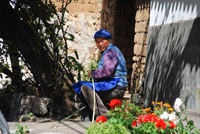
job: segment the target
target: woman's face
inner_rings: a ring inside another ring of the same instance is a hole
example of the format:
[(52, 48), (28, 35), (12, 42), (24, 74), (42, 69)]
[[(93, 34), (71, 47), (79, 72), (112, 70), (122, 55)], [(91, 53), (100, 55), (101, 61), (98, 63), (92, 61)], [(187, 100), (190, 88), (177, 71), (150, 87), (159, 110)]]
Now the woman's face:
[(97, 37), (95, 40), (97, 48), (102, 52), (106, 50), (106, 49), (109, 45), (110, 43), (106, 38), (102, 37)]

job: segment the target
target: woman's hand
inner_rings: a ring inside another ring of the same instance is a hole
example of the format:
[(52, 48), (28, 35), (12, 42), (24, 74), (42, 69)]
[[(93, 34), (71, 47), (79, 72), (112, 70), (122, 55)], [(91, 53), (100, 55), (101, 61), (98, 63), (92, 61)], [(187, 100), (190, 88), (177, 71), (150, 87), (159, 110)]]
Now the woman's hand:
[(88, 75), (91, 79), (92, 78), (91, 74), (91, 70), (88, 71)]

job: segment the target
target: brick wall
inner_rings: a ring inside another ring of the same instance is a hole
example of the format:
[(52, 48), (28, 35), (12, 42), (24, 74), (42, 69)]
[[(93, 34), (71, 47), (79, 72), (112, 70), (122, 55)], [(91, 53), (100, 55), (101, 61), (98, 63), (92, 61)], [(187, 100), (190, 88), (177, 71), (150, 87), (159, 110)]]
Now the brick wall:
[[(133, 98), (142, 98), (142, 94), (143, 90), (141, 83), (144, 79), (145, 65), (146, 47), (147, 43), (147, 36), (148, 28), (150, 13), (150, 0), (136, 0), (136, 4), (135, 11), (136, 9), (135, 20), (135, 25), (134, 44), (134, 52), (132, 68), (131, 83), (131, 88), (132, 86), (135, 90), (135, 97)], [(139, 100), (135, 100), (138, 101), (139, 104)], [(144, 77), (139, 77), (142, 76)]]

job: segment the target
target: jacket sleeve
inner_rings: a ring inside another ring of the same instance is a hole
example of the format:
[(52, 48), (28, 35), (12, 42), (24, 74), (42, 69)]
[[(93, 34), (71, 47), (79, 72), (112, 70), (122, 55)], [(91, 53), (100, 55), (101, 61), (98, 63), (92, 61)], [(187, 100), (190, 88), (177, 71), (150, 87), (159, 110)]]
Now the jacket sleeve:
[(118, 62), (118, 57), (119, 57), (118, 53), (114, 50), (113, 49), (109, 49), (109, 51), (108, 49), (104, 55), (103, 60), (103, 67), (97, 70), (92, 70), (91, 74), (94, 79), (107, 78), (112, 76), (115, 70), (116, 66)]

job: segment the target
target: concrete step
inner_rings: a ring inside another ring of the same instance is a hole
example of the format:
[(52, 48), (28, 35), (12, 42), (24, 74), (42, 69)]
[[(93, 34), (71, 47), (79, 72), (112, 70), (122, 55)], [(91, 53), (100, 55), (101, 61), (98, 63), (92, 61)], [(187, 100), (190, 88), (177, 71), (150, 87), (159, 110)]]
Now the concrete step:
[(11, 134), (15, 134), (15, 131), (18, 130), (16, 126), (17, 124), (24, 127), (27, 126), (29, 131), (30, 131), (30, 134), (83, 134), (85, 133), (87, 128), (91, 125), (92, 125), (91, 121), (79, 121), (69, 120), (71, 121), (66, 121), (62, 123), (56, 122), (55, 121), (49, 122), (20, 122), (22, 123), (16, 122), (8, 122), (9, 127)]
[(187, 112), (187, 119), (189, 120), (193, 120), (194, 122), (195, 128), (196, 126), (199, 130), (200, 128), (200, 111), (198, 110), (194, 110), (188, 109)]

